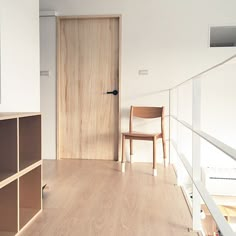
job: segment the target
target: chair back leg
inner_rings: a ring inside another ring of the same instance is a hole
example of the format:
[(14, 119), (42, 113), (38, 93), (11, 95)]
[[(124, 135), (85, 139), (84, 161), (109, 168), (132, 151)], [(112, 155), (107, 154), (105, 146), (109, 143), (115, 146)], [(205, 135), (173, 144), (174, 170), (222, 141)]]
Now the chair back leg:
[(130, 139), (130, 163), (133, 163), (133, 141), (134, 140)]
[(133, 155), (133, 141), (134, 140), (130, 139), (130, 155)]

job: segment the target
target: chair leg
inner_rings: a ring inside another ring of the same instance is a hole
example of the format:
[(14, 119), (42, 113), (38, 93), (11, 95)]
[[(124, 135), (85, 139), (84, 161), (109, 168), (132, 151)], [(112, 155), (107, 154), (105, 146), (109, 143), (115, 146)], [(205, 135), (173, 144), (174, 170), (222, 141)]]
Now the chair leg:
[(121, 170), (124, 174), (125, 170), (125, 136), (123, 133), (122, 138), (122, 157)]
[(154, 136), (153, 141), (153, 176), (157, 176), (156, 160), (156, 139)]
[(133, 163), (133, 141), (134, 140), (130, 139), (130, 163)]
[(166, 159), (167, 159), (166, 150), (166, 142), (164, 137), (162, 137), (163, 153), (164, 163), (165, 168), (167, 166)]

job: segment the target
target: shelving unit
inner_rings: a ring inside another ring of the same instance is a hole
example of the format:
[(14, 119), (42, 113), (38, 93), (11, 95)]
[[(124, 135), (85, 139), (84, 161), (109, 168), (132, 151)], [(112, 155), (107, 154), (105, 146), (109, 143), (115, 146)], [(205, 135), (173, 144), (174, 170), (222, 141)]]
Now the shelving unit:
[(41, 115), (37, 113), (26, 113), (22, 114), (18, 113), (0, 113), (0, 236), (10, 236), (18, 234), (32, 220), (42, 211), (42, 172), (41, 149)]

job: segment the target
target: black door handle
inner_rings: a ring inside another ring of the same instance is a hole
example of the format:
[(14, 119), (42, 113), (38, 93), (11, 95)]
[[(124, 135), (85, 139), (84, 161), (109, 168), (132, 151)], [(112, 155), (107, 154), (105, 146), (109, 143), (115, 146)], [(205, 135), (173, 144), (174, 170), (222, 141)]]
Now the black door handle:
[(111, 91), (107, 92), (107, 94), (113, 94), (115, 97), (118, 93), (118, 91), (116, 90)]

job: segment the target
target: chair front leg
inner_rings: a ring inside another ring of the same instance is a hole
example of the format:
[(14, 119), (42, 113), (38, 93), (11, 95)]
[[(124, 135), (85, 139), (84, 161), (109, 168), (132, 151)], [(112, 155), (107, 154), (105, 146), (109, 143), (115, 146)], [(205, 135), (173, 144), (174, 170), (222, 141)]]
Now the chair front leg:
[(122, 134), (122, 157), (121, 170), (124, 174), (125, 171), (125, 136), (126, 135)]
[(157, 176), (156, 160), (156, 137), (154, 137), (153, 140), (153, 176)]
[(130, 139), (130, 163), (133, 163), (133, 141), (134, 140)]

